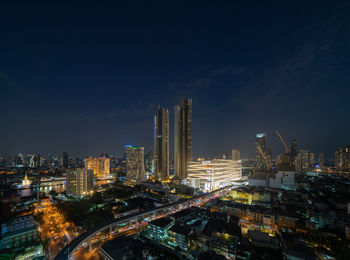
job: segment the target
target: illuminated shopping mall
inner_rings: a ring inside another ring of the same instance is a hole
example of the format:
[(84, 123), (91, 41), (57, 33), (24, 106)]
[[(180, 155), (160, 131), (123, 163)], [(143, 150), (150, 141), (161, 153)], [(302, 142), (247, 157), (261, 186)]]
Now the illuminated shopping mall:
[(204, 191), (211, 191), (231, 184), (232, 182), (241, 178), (241, 160), (221, 159), (215, 159), (208, 161), (190, 162), (187, 167), (188, 179), (187, 178), (188, 185), (194, 188), (198, 188)]

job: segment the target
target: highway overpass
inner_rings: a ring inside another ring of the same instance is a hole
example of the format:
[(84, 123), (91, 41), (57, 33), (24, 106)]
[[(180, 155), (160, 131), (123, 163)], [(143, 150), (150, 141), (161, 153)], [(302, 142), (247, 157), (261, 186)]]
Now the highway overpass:
[(111, 235), (114, 229), (126, 224), (135, 224), (140, 223), (144, 221), (149, 221), (166, 216), (193, 206), (199, 206), (214, 198), (221, 196), (233, 187), (231, 186), (226, 186), (226, 187), (204, 194), (188, 199), (178, 202), (168, 204), (146, 211), (133, 214), (117, 219), (112, 220), (106, 223), (100, 225), (82, 234), (73, 240), (67, 245), (55, 256), (54, 260), (65, 260), (70, 258), (73, 253), (81, 247), (84, 242), (89, 244), (90, 249), (91, 247), (91, 241), (98, 233), (103, 232), (109, 230)]

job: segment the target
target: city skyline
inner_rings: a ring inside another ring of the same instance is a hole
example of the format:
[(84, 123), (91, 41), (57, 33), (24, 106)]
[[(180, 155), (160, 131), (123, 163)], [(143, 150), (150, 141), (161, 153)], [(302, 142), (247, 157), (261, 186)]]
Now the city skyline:
[[(152, 145), (152, 116), (158, 104), (171, 108), (183, 97), (191, 98), (194, 104), (192, 133), (194, 157), (217, 155), (237, 147), (244, 157), (254, 157), (254, 135), (259, 132), (267, 132), (269, 147), (277, 154), (284, 150), (273, 130), (278, 129), (287, 141), (297, 138), (299, 149), (325, 153), (325, 158), (331, 158), (337, 148), (348, 144), (349, 123), (343, 120), (348, 110), (349, 82), (347, 75), (349, 51), (349, 19), (344, 19), (349, 4), (340, 1), (328, 3), (322, 1), (305, 3), (301, 6), (295, 3), (279, 3), (271, 9), (258, 1), (253, 5), (242, 3), (201, 4), (187, 3), (150, 5), (142, 4), (135, 9), (131, 6), (113, 4), (101, 6), (75, 4), (68, 9), (58, 5), (53, 8), (47, 3), (30, 4), (25, 2), (18, 4), (6, 3), (1, 6), (1, 18), (6, 27), (0, 47), (4, 52), (0, 60), (1, 116), (5, 123), (1, 130), (1, 140), (0, 155), (13, 155), (21, 152), (50, 153), (61, 154), (64, 150), (75, 156), (105, 152), (112, 154), (122, 154), (124, 144), (141, 144), (147, 152)], [(87, 22), (93, 17), (95, 22)]]

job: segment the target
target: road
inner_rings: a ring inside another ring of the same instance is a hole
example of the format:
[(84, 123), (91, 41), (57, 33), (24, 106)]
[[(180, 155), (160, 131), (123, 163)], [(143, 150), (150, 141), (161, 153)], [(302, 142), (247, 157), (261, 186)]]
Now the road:
[(85, 247), (82, 247), (73, 254), (71, 258), (73, 260), (87, 260), (89, 259), (94, 260), (98, 260), (102, 259), (100, 255), (99, 254), (99, 248), (105, 243), (110, 240), (123, 236), (129, 236), (137, 234), (141, 230), (137, 227), (135, 226), (131, 226), (129, 230), (119, 233), (116, 234), (110, 237), (106, 237), (102, 236), (102, 239), (97, 242), (93, 244), (93, 248), (91, 252), (90, 252), (87, 244)]
[(145, 223), (166, 216), (193, 206), (200, 206), (204, 204), (208, 201), (217, 197), (222, 196), (230, 190), (234, 185), (230, 185), (216, 190), (211, 192), (199, 195), (190, 199), (185, 200), (168, 204), (146, 211), (125, 216), (118, 219), (112, 220), (95, 227), (89, 230), (82, 234), (78, 237), (74, 239), (67, 245), (56, 255), (55, 260), (61, 260), (69, 258), (71, 254), (78, 250), (82, 246), (90, 241), (96, 241), (96, 235), (98, 238), (99, 234), (108, 232), (109, 229), (115, 229), (119, 227), (118, 232), (122, 232), (126, 230), (120, 230), (120, 226), (127, 225), (136, 225), (140, 227)]
[(47, 255), (49, 255), (49, 259), (53, 259), (57, 254), (65, 245), (67, 243), (74, 239), (74, 233), (70, 230), (75, 230), (75, 227), (73, 223), (67, 222), (63, 215), (59, 213), (58, 209), (51, 202), (47, 202), (41, 205), (39, 211), (43, 216), (43, 222), (40, 226), (40, 236), (42, 241), (49, 240), (48, 245), (46, 249)]

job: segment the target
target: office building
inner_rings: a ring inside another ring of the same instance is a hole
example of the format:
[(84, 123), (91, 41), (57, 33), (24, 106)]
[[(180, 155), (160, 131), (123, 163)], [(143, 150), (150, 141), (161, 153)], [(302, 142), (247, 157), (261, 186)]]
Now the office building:
[(280, 171), (290, 171), (294, 169), (294, 168), (291, 161), (291, 157), (289, 153), (285, 153), (287, 154), (280, 154), (278, 159), (277, 170)]
[(189, 162), (187, 168), (188, 175), (187, 182), (188, 185), (194, 188), (198, 188), (203, 191), (212, 191), (225, 186), (230, 185), (232, 182), (241, 178), (241, 172), (242, 168), (240, 159), (239, 161), (229, 159), (216, 159), (209, 161)]
[(62, 155), (62, 167), (66, 169), (68, 168), (69, 163), (68, 154), (65, 152), (63, 152)]
[(295, 168), (294, 162), (298, 152), (297, 149), (297, 143), (296, 139), (293, 139), (290, 145), (289, 152), (290, 150), (290, 158), (293, 168)]
[(155, 166), (154, 173), (154, 178), (157, 180), (166, 180), (169, 176), (169, 113), (168, 109), (162, 108), (158, 105), (158, 110), (156, 115), (154, 117), (154, 168)]
[(93, 190), (93, 170), (91, 170), (84, 168), (78, 168), (76, 169), (67, 171), (66, 176), (66, 193), (70, 195), (82, 196), (91, 194)]
[(148, 173), (153, 173), (154, 171), (154, 155), (153, 151), (149, 151), (149, 152), (145, 154), (145, 171)]
[(297, 155), (294, 161), (295, 169), (296, 172), (301, 173), (305, 173), (308, 171), (312, 170), (314, 163), (314, 154), (309, 152), (309, 151), (304, 150), (300, 150)]
[(266, 134), (264, 133), (259, 133), (257, 134), (256, 135), (256, 169), (261, 171), (268, 170), (271, 168), (272, 162), (272, 154), (271, 150), (267, 148), (266, 143)]
[(339, 172), (350, 171), (350, 145), (348, 146), (343, 148), (339, 148), (336, 150), (335, 157), (335, 167), (338, 173)]
[(240, 151), (235, 149), (233, 149), (232, 152), (232, 160), (240, 160)]
[(152, 239), (159, 241), (164, 241), (168, 239), (168, 231), (174, 224), (174, 219), (173, 219), (169, 217), (166, 217), (151, 221), (147, 226), (147, 236), (148, 236)]
[(179, 105), (174, 106), (174, 157), (175, 175), (178, 179), (183, 180), (187, 178), (186, 167), (188, 162), (192, 161), (192, 99), (182, 99)]
[(319, 159), (318, 164), (319, 162), (319, 167), (322, 168), (324, 167), (324, 153), (319, 153)]
[(17, 167), (24, 167), (26, 165), (25, 160), (23, 154), (17, 154), (19, 155), (15, 156), (14, 161), (14, 166)]
[(86, 158), (85, 161), (85, 168), (92, 170), (93, 170), (95, 178), (103, 178), (110, 174), (110, 158), (102, 157), (100, 158)]
[(188, 249), (190, 245), (189, 238), (188, 238), (191, 233), (191, 231), (189, 227), (185, 225), (176, 223), (168, 230), (168, 239), (169, 239), (168, 243), (175, 248), (178, 247), (183, 250), (188, 250)]
[(126, 145), (125, 148), (126, 171), (126, 175), (128, 183), (131, 184), (138, 184), (143, 181), (145, 180), (145, 176), (144, 157), (144, 148), (131, 145)]

